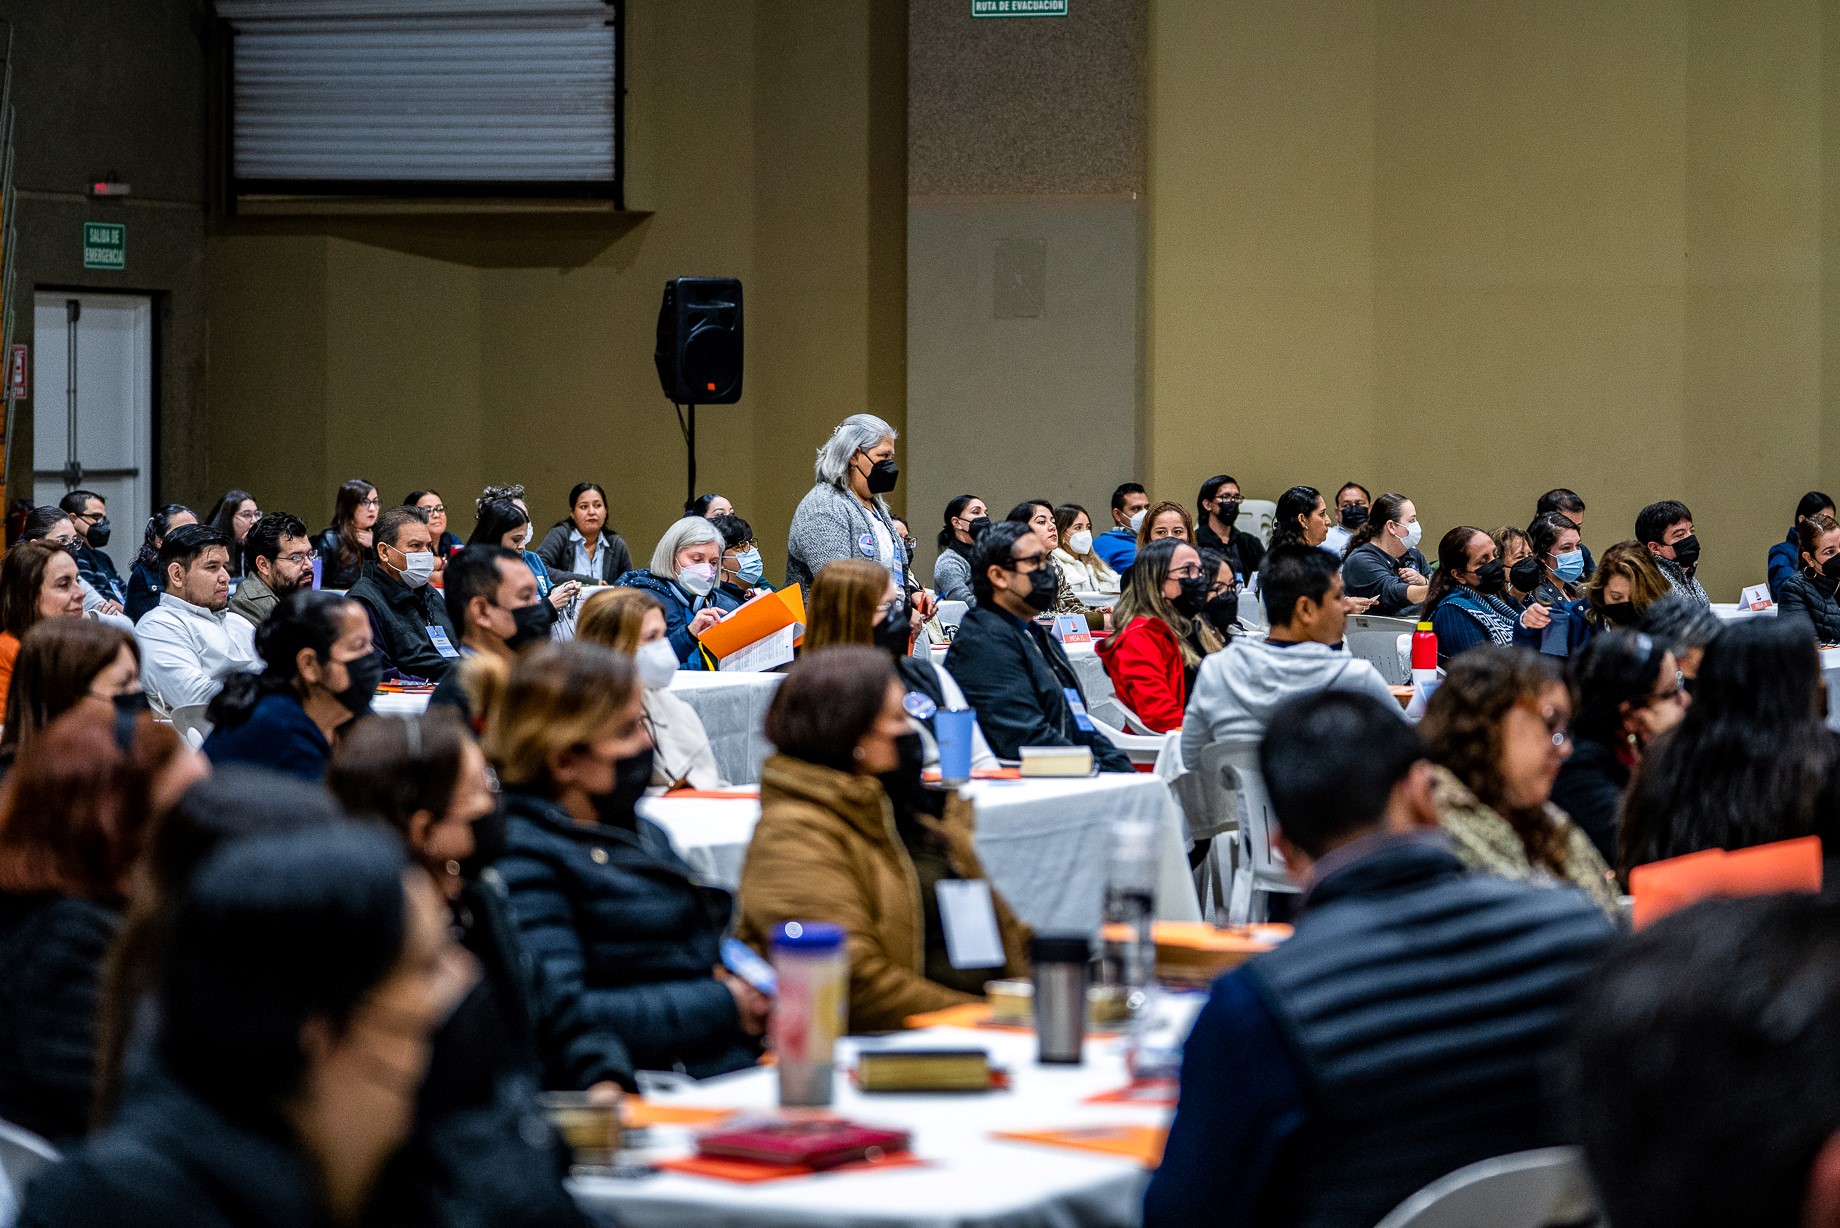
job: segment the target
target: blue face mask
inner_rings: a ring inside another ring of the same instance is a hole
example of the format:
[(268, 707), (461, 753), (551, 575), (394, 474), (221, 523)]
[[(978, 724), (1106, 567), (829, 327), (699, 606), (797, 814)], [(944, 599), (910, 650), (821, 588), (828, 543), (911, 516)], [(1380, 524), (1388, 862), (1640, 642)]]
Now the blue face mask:
[(1584, 568), (1582, 549), (1575, 549), (1556, 556), (1554, 570), (1558, 577), (1567, 583), (1574, 583), (1582, 577)]
[(737, 555), (737, 576), (742, 583), (750, 586), (760, 583), (764, 576), (764, 565), (758, 548), (750, 548)]

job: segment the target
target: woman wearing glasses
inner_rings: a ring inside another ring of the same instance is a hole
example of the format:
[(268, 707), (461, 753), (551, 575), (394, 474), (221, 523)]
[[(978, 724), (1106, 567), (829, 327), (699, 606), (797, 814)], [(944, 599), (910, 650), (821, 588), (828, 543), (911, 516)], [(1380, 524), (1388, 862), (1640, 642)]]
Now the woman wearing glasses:
[(1420, 727), (1434, 770), (1432, 792), (1441, 827), (1465, 864), (1503, 877), (1579, 887), (1610, 916), (1620, 916), (1615, 878), (1592, 842), (1550, 799), (1554, 781), (1571, 747), (1572, 703), (1563, 677), (1552, 660), (1528, 649), (1484, 646), (1457, 657), (1428, 705)]
[(1552, 798), (1588, 836), (1606, 862), (1616, 864), (1620, 812), (1633, 770), (1639, 766), (1647, 749), (1660, 734), (1680, 723), (1691, 701), (1685, 693), (1677, 660), (1662, 641), (1641, 632), (1618, 629), (1596, 636), (1577, 658), (1572, 674), (1575, 708), (1573, 753), (1561, 767), (1553, 787)]
[(404, 499), (404, 505), (420, 508), (424, 513), (434, 539), (434, 552), (439, 560), (446, 560), (463, 545), (462, 539), (449, 531), (447, 512), (443, 497), (435, 490), (419, 490), (410, 492)]
[(245, 490), (233, 489), (223, 495), (213, 508), (206, 523), (231, 537), (229, 568), (231, 576), (235, 578), (242, 575), (243, 543), (249, 531), (261, 517), (262, 513), (255, 498)]
[(1114, 610), (1114, 624), (1120, 629), (1100, 643), (1097, 651), (1119, 699), (1147, 728), (1160, 733), (1181, 728), (1187, 700), (1202, 659), (1223, 647), (1221, 637), (1205, 616), (1214, 579), (1204, 573), (1200, 552), (1181, 538), (1167, 537), (1144, 544), (1126, 577), (1125, 590)]
[(365, 563), (372, 555), (372, 529), (380, 511), (380, 500), (376, 487), (362, 479), (354, 478), (344, 482), (338, 490), (333, 523), (315, 538), (313, 544), (322, 561), (320, 588), (344, 591), (357, 581)]

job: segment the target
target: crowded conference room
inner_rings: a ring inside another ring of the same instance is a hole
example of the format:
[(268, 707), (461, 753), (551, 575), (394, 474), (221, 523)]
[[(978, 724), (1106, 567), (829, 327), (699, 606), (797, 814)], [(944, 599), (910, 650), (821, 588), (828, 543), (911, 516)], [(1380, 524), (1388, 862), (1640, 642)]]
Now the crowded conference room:
[(1840, 906), (1824, 877), (1840, 807), (1840, 320), (1840, 9), (1761, 0), (0, 0), (0, 1228), (1840, 1228)]

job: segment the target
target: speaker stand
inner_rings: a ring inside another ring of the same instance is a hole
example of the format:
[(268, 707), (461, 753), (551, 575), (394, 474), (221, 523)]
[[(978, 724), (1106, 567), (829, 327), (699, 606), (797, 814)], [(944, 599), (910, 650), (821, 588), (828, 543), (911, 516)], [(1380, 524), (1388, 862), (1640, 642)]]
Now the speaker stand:
[(686, 508), (697, 498), (697, 472), (695, 418), (696, 405), (680, 406), (674, 403), (687, 451), (687, 481)]

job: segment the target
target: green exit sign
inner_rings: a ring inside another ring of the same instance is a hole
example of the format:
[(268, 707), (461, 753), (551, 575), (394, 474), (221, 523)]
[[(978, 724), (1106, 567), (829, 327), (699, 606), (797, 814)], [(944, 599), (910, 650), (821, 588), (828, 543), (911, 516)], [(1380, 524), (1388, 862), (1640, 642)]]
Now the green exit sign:
[(125, 224), (85, 222), (84, 226), (83, 265), (84, 269), (125, 271)]
[(971, 0), (971, 15), (975, 18), (1012, 18), (1067, 17), (1069, 0)]

